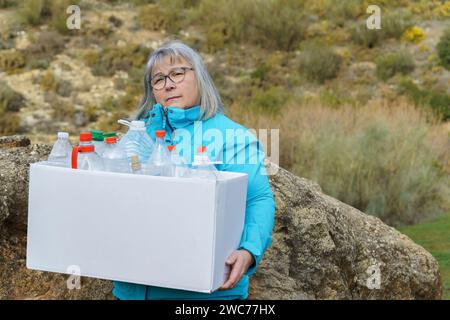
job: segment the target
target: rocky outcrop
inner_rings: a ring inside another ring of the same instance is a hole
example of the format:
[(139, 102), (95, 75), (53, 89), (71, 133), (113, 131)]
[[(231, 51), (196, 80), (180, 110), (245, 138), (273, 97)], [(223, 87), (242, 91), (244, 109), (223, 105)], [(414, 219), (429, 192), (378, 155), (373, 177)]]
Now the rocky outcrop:
[[(322, 193), (318, 185), (308, 180), (296, 176), (280, 168), (277, 174), (270, 177), (277, 204), (276, 221), (272, 244), (266, 253), (257, 272), (251, 279), (250, 299), (440, 299), (443, 291), (437, 262), (427, 251), (377, 218), (369, 216), (341, 202)], [(25, 299), (113, 299), (111, 293), (112, 285), (110, 281), (82, 278), (82, 290), (68, 290), (66, 286), (67, 276), (25, 269), (28, 172), (29, 163), (45, 159), (50, 150), (49, 145), (32, 145), (25, 136), (0, 137), (0, 298)]]

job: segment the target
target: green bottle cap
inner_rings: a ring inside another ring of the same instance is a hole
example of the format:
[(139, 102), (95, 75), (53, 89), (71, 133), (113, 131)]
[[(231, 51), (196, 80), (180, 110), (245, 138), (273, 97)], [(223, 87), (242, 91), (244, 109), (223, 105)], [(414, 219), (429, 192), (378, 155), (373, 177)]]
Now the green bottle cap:
[(117, 137), (117, 133), (113, 132), (108, 132), (110, 133), (104, 133), (103, 135), (105, 139), (109, 137)]
[(103, 131), (99, 130), (91, 130), (92, 136), (92, 140), (97, 141), (104, 141)]

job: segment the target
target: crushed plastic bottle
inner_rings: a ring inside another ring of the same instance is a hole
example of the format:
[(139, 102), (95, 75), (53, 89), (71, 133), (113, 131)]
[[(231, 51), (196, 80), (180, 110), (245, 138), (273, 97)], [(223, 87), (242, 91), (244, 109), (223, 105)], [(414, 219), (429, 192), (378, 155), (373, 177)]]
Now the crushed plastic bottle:
[(69, 141), (69, 134), (66, 132), (58, 132), (57, 136), (57, 140), (53, 146), (47, 161), (47, 164), (54, 166), (65, 167), (70, 167), (71, 161), (71, 155), (72, 147)]
[(199, 178), (204, 179), (217, 180), (218, 175), (218, 171), (214, 164), (209, 158), (207, 154), (205, 145), (197, 148), (197, 153), (194, 157), (194, 161), (192, 164), (191, 177)]
[(75, 146), (72, 148), (71, 161), (71, 167), (74, 169), (86, 170), (95, 171), (103, 171), (104, 168), (102, 159), (95, 151), (95, 147), (92, 142), (92, 132), (80, 132), (80, 142), (79, 146)]
[(170, 156), (165, 143), (165, 137), (166, 133), (165, 130), (159, 130), (155, 131), (156, 141), (152, 155), (150, 157), (146, 163), (145, 169), (145, 173), (149, 175), (162, 176), (172, 176), (172, 164), (170, 158)]
[(131, 162), (132, 155), (138, 155), (140, 159), (143, 163), (147, 161), (152, 153), (154, 148), (154, 144), (151, 138), (148, 134), (146, 130), (144, 121), (131, 121), (131, 122), (120, 120), (118, 122), (125, 125), (129, 126), (129, 129), (125, 135), (119, 141), (119, 145), (125, 152), (127, 156), (128, 161)]
[(107, 171), (125, 173), (131, 173), (131, 168), (127, 158), (126, 154), (122, 148), (117, 144), (117, 137), (109, 137), (105, 141), (106, 145), (102, 156), (103, 160), (104, 170)]

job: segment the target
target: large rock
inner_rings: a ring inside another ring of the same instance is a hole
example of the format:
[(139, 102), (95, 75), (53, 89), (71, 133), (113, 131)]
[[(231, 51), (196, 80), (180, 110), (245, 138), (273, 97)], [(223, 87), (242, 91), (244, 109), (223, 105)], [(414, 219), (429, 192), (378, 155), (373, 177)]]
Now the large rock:
[[(273, 238), (273, 243), (265, 254), (258, 270), (251, 279), (250, 299), (441, 299), (442, 286), (437, 262), (428, 252), (405, 236), (382, 222), (322, 193), (318, 185), (306, 179), (300, 178), (280, 168), (277, 174), (270, 177), (277, 204), (276, 222)], [(49, 299), (112, 299), (110, 281), (82, 278), (82, 290), (68, 290), (66, 286), (67, 276), (57, 274), (27, 270), (25, 265), (26, 251), (26, 233), (28, 170), (29, 163), (45, 159), (50, 150), (50, 145), (31, 145), (28, 139), (22, 136), (0, 137), (0, 298)]]

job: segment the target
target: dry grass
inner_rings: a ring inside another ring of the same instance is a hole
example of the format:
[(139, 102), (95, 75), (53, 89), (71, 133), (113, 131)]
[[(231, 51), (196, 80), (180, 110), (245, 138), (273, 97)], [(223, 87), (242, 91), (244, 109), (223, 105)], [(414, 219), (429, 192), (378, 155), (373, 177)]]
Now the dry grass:
[(426, 113), (402, 100), (390, 104), (386, 102), (373, 102), (363, 107), (344, 107), (337, 109), (327, 107), (317, 102), (312, 101), (288, 105), (277, 115), (268, 116), (258, 115), (237, 105), (230, 109), (230, 116), (250, 128), (280, 128), (280, 164), (301, 176), (317, 181), (326, 193), (339, 199), (367, 213), (375, 215), (392, 225), (399, 225), (416, 223), (424, 218), (439, 214), (449, 209), (450, 182), (448, 178), (450, 171), (450, 140), (442, 125)]

